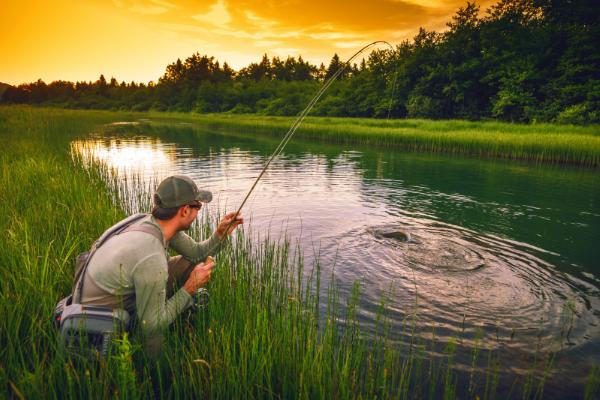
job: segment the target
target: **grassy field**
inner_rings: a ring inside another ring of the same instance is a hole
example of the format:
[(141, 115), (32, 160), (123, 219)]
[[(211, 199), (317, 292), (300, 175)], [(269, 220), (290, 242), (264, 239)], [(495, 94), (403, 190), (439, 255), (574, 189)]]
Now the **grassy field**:
[[(354, 314), (360, 293), (359, 285), (350, 299), (340, 299), (334, 286), (329, 287), (327, 298), (319, 298), (320, 274), (316, 265), (309, 281), (302, 281), (302, 257), (286, 241), (253, 243), (240, 236), (219, 255), (217, 270), (210, 285), (211, 301), (209, 308), (189, 318), (182, 318), (168, 331), (165, 355), (156, 365), (150, 361), (134, 336), (115, 342), (115, 351), (106, 362), (70, 362), (58, 351), (50, 314), (57, 300), (69, 292), (75, 254), (86, 249), (103, 230), (132, 210), (122, 208), (140, 193), (124, 191), (99, 167), (85, 169), (69, 155), (69, 141), (99, 129), (102, 124), (144, 116), (139, 114), (12, 107), (0, 109), (0, 135), (4, 145), (0, 157), (0, 230), (3, 236), (0, 247), (0, 380), (4, 389), (1, 397), (16, 398), (456, 398), (493, 398), (498, 396), (498, 359), (485, 345), (472, 349), (473, 369), (459, 372), (452, 363), (456, 343), (437, 344), (420, 340), (399, 344), (390, 340), (384, 298), (379, 312), (377, 335), (367, 338), (362, 335)], [(514, 378), (513, 389), (501, 397), (541, 398), (553, 357), (542, 354), (533, 361), (528, 375)], [(592, 399), (598, 391), (600, 369), (594, 368), (577, 396)], [(197, 226), (194, 235), (207, 236), (210, 225)], [(327, 315), (318, 315), (319, 304), (327, 304)], [(435, 346), (440, 354), (435, 358), (427, 351)], [(476, 367), (482, 359), (486, 368)], [(405, 329), (412, 329), (408, 319)]]
[[(600, 126), (580, 126), (547, 124), (525, 125), (486, 121), (486, 122), (415, 120), (390, 120), (308, 117), (296, 132), (296, 136), (309, 140), (352, 145), (378, 146), (428, 152), (527, 160), (539, 162), (573, 164), (592, 167), (600, 167)], [(248, 115), (216, 114), (207, 115), (168, 113), (150, 113), (146, 116), (153, 121), (169, 123), (175, 119), (211, 129), (283, 137), (295, 118)]]

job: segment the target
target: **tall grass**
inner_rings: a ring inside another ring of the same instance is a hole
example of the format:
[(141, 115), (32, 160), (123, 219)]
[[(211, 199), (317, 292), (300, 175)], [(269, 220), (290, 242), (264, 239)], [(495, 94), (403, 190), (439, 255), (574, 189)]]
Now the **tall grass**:
[[(74, 362), (63, 357), (56, 345), (56, 334), (49, 317), (56, 301), (70, 290), (74, 256), (88, 247), (103, 230), (135, 208), (147, 208), (141, 192), (110, 178), (110, 172), (98, 167), (85, 168), (68, 155), (69, 141), (109, 122), (132, 116), (127, 114), (0, 107), (0, 134), (6, 147), (0, 155), (0, 229), (5, 236), (0, 245), (0, 377), (6, 398), (293, 398), (493, 398), (498, 394), (499, 358), (483, 343), (472, 350), (473, 368), (465, 374), (454, 367), (455, 342), (445, 343), (438, 357), (432, 355), (440, 344), (417, 336), (404, 344), (392, 341), (384, 297), (378, 312), (376, 334), (367, 338), (361, 331), (356, 311), (361, 292), (358, 283), (349, 299), (341, 299), (332, 278), (326, 298), (320, 297), (320, 266), (316, 264), (308, 280), (302, 280), (304, 265), (297, 247), (285, 240), (256, 242), (248, 239), (251, 235), (238, 234), (219, 255), (210, 288), (211, 300), (207, 309), (181, 318), (167, 331), (164, 355), (156, 363), (148, 358), (135, 333), (117, 340), (112, 355), (103, 362)], [(552, 367), (545, 361), (534, 364), (528, 377), (515, 379), (513, 397), (542, 397), (546, 369)], [(581, 394), (593, 399), (598, 390), (598, 369), (593, 369)], [(414, 329), (413, 318), (418, 318), (418, 298), (415, 298), (414, 314), (405, 322), (407, 333)], [(198, 225), (194, 234), (202, 238), (210, 233), (210, 224)], [(326, 305), (326, 313), (319, 313), (321, 303)], [(476, 367), (483, 358), (485, 368)]]
[[(539, 162), (573, 164), (594, 167), (600, 166), (600, 125), (584, 127), (547, 124), (525, 125), (486, 121), (482, 122), (473, 122), (456, 120), (446, 121), (418, 120), (385, 120), (342, 118), (323, 118), (311, 117), (306, 119), (296, 133), (296, 137), (323, 142), (387, 147), (429, 152), (528, 160)], [(229, 115), (225, 114), (197, 115), (171, 113), (167, 114), (148, 113), (152, 121), (171, 122), (175, 119), (189, 122), (199, 127), (223, 131), (234, 131), (246, 134), (258, 134), (282, 137), (292, 123), (293, 118), (246, 115)]]

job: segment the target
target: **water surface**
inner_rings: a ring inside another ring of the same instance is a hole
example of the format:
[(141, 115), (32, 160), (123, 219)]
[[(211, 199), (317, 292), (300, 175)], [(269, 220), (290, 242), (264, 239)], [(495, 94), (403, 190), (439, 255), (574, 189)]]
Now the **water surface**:
[[(395, 150), (316, 144), (293, 140), (270, 168), (245, 207), (244, 214), (251, 219), (252, 231), (277, 238), (284, 234), (301, 244), (308, 267), (318, 258), (326, 281), (332, 269), (343, 294), (348, 294), (357, 280), (361, 285), (360, 321), (367, 330), (374, 327), (377, 309), (384, 294), (389, 295), (389, 314), (396, 339), (402, 340), (408, 318), (417, 310), (416, 319), (410, 318), (421, 338), (435, 337), (442, 342), (459, 337), (459, 348), (484, 342), (486, 347), (496, 349), (503, 356), (502, 374), (525, 374), (536, 352), (557, 352), (554, 366), (561, 379), (549, 382), (546, 394), (555, 398), (581, 388), (590, 366), (600, 358), (600, 175), (596, 170), (531, 164), (522, 162), (473, 159), (411, 153)], [(203, 187), (212, 191), (216, 200), (202, 212), (207, 213), (236, 209), (278, 142), (265, 138), (250, 138), (237, 131), (226, 134), (204, 131), (184, 125), (161, 127), (141, 124), (137, 126), (120, 125), (116, 131), (73, 143), (74, 151), (90, 155), (117, 169), (122, 179), (138, 174), (149, 187), (169, 174), (189, 174)], [(469, 367), (470, 355), (458, 352), (456, 364)]]

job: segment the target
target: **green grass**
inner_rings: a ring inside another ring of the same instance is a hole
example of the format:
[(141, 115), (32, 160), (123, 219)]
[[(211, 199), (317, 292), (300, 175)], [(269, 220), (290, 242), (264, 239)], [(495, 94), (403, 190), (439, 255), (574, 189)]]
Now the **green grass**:
[[(446, 121), (418, 120), (386, 120), (339, 118), (324, 118), (308, 117), (296, 133), (296, 137), (317, 141), (350, 145), (378, 146), (427, 152), (457, 154), (484, 157), (529, 160), (548, 163), (571, 164), (593, 167), (600, 167), (600, 126), (596, 125), (584, 127), (580, 126), (548, 124), (525, 125), (496, 122), (472, 122), (456, 120)], [(187, 121), (197, 126), (223, 131), (233, 131), (245, 134), (258, 134), (282, 137), (293, 122), (294, 118), (247, 115), (233, 115), (221, 114), (201, 115), (170, 113), (150, 113), (146, 116), (155, 122), (170, 123), (174, 120)]]
[[(140, 116), (131, 114), (9, 107), (0, 109), (0, 136), (5, 147), (0, 154), (0, 230), (4, 236), (0, 244), (0, 379), (4, 389), (3, 397), (28, 398), (443, 398), (467, 397), (494, 398), (497, 392), (500, 358), (484, 342), (472, 349), (472, 369), (460, 372), (452, 364), (456, 349), (455, 342), (441, 344), (415, 336), (405, 344), (390, 340), (390, 324), (386, 317), (386, 300), (382, 299), (375, 336), (365, 337), (355, 315), (361, 292), (358, 284), (350, 298), (342, 299), (333, 283), (329, 286), (326, 297), (319, 297), (321, 283), (320, 268), (317, 264), (307, 280), (303, 280), (302, 257), (288, 241), (254, 243), (241, 234), (219, 255), (217, 269), (210, 284), (211, 302), (207, 310), (187, 319), (181, 318), (168, 332), (164, 357), (157, 366), (149, 361), (135, 334), (117, 341), (113, 355), (103, 363), (74, 363), (61, 357), (50, 318), (55, 302), (70, 290), (74, 255), (88, 248), (94, 239), (106, 228), (130, 211), (131, 199), (144, 199), (142, 192), (126, 190), (110, 177), (110, 172), (95, 166), (86, 169), (69, 155), (69, 141), (99, 129), (102, 124)], [(542, 397), (544, 380), (552, 359), (547, 355), (538, 355), (527, 377), (515, 377), (512, 397)], [(593, 399), (598, 390), (598, 369), (591, 370), (587, 385), (580, 392)], [(411, 332), (419, 301), (415, 298), (414, 311), (405, 323), (406, 334)], [(209, 224), (196, 227), (195, 235), (206, 236), (210, 231)], [(324, 304), (327, 312), (318, 314)], [(441, 354), (432, 357), (432, 349)]]

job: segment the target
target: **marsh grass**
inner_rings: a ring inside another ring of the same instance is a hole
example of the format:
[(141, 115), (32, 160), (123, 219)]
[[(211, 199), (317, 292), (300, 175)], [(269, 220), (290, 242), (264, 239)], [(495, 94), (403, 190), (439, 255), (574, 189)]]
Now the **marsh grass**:
[[(357, 283), (348, 299), (341, 298), (334, 276), (329, 279), (325, 297), (322, 293), (321, 267), (318, 263), (306, 275), (301, 252), (286, 239), (254, 241), (250, 232), (241, 232), (228, 242), (217, 258), (217, 268), (210, 284), (210, 304), (204, 311), (179, 318), (167, 332), (163, 357), (156, 362), (148, 358), (135, 332), (116, 341), (107, 360), (77, 361), (65, 358), (57, 348), (56, 333), (49, 318), (57, 300), (70, 291), (74, 256), (87, 249), (102, 231), (128, 213), (148, 208), (144, 189), (118, 179), (110, 171), (94, 165), (85, 166), (69, 155), (69, 142), (106, 123), (132, 117), (127, 114), (36, 109), (13, 107), (0, 109), (0, 132), (7, 146), (0, 156), (0, 229), (5, 237), (0, 243), (0, 377), (6, 397), (27, 398), (297, 398), (493, 398), (497, 397), (501, 358), (482, 341), (471, 348), (472, 368), (464, 373), (455, 368), (456, 340), (440, 344), (433, 331), (429, 341), (415, 332), (419, 303), (418, 290), (403, 328), (410, 340), (398, 342), (394, 337), (383, 297), (377, 314), (374, 334), (367, 336), (361, 329), (357, 314), (361, 286)], [(542, 398), (544, 379), (551, 368), (548, 355), (540, 354), (535, 360), (526, 379), (516, 377), (510, 397)], [(582, 394), (592, 399), (598, 391), (598, 368), (592, 369)], [(211, 223), (195, 226), (194, 236), (208, 237)]]
[[(593, 167), (600, 167), (600, 126), (595, 125), (584, 127), (578, 126), (546, 124), (522, 125), (488, 121), (473, 122), (456, 120), (439, 121), (425, 120), (383, 120), (352, 118), (334, 118), (308, 117), (295, 134), (296, 137), (313, 141), (335, 143), (347, 145), (361, 145), (387, 147), (434, 153), (443, 153), (467, 155), (480, 157), (517, 159), (548, 163), (571, 164)], [(223, 114), (197, 115), (170, 113), (165, 114), (149, 113), (150, 121), (161, 123), (171, 123), (175, 120), (186, 121), (196, 127), (221, 131), (226, 133), (233, 131), (247, 135), (257, 134), (282, 137), (293, 121), (293, 118), (246, 115), (231, 115)]]

